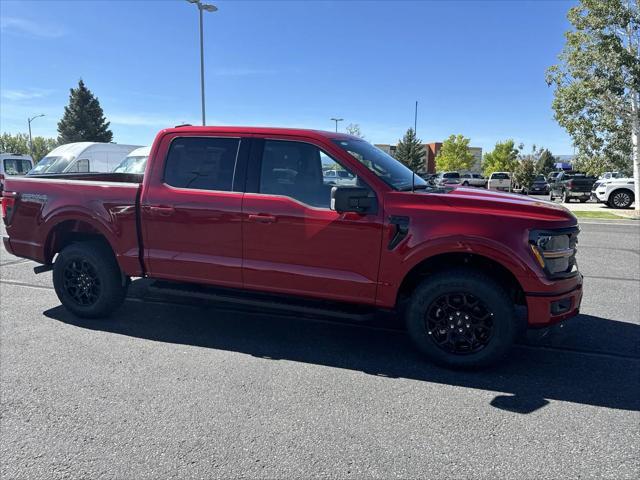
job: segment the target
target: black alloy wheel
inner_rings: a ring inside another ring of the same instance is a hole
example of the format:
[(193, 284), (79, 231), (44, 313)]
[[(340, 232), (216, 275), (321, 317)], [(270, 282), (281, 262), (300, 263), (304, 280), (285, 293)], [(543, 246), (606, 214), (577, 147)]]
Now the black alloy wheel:
[(442, 295), (432, 302), (425, 315), (425, 327), (429, 336), (441, 350), (458, 355), (463, 355), (480, 351), (490, 342), (493, 332), (493, 312), (478, 298), (467, 292), (456, 292)]
[(63, 273), (64, 279), (64, 288), (69, 298), (80, 306), (90, 306), (96, 304), (101, 292), (101, 282), (94, 266), (84, 259), (74, 259), (66, 265)]

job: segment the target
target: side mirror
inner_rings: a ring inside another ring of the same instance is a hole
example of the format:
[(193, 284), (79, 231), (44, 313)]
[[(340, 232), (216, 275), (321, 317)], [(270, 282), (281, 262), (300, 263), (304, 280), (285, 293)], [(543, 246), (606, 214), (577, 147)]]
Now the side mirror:
[(372, 214), (377, 213), (377, 200), (374, 193), (368, 188), (353, 186), (333, 186), (331, 192), (331, 209), (339, 213), (352, 212), (363, 214)]

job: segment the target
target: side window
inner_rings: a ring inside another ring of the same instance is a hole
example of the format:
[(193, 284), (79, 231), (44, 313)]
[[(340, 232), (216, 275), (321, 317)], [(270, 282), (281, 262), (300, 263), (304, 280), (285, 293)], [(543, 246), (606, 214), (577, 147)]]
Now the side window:
[(175, 139), (171, 144), (165, 166), (164, 180), (167, 185), (184, 188), (228, 191), (232, 191), (233, 174), (240, 141), (235, 138), (206, 138), (184, 137)]
[(308, 205), (320, 208), (330, 208), (331, 188), (335, 185), (355, 185), (357, 180), (356, 176), (346, 169), (337, 161), (313, 145), (300, 142), (266, 140), (262, 159), (259, 191), (262, 193), (288, 196)]
[(86, 173), (90, 172), (90, 163), (88, 159), (81, 159), (77, 161), (76, 166), (76, 171), (80, 173)]

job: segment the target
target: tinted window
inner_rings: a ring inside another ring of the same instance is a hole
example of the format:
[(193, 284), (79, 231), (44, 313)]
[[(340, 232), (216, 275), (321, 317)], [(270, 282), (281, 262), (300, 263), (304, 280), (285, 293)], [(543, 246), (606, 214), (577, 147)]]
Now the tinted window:
[(334, 159), (326, 154), (316, 147), (310, 144), (298, 142), (265, 140), (261, 169), (260, 182), (260, 193), (288, 196), (308, 205), (321, 208), (330, 208), (331, 187), (338, 185), (355, 185), (358, 179)]
[(460, 174), (457, 172), (447, 172), (449, 173), (444, 173), (443, 177), (446, 178), (460, 178)]
[(172, 143), (168, 155), (165, 167), (165, 183), (174, 187), (226, 191), (232, 191), (233, 175), (240, 139), (226, 138), (202, 138), (186, 137), (175, 139)]
[(21, 175), (25, 174), (30, 170), (32, 166), (30, 161), (23, 159), (8, 158), (4, 160), (4, 170), (6, 175)]
[(509, 179), (509, 175), (506, 173), (495, 173), (491, 174), (491, 179), (500, 179), (502, 180)]

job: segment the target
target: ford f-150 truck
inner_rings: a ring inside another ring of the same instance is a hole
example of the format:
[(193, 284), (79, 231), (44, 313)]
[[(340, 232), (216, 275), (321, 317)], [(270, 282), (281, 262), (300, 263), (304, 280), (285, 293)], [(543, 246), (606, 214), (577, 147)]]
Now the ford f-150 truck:
[[(575, 261), (578, 227), (576, 218), (563, 207), (517, 195), (460, 187), (432, 187), (395, 159), (361, 139), (344, 134), (296, 129), (182, 126), (161, 131), (156, 137), (143, 175), (117, 173), (53, 175), (6, 180), (1, 209), (7, 233), (3, 243), (10, 253), (41, 263), (36, 272), (52, 268), (55, 291), (64, 306), (79, 317), (107, 317), (124, 302), (130, 277), (145, 277), (248, 292), (370, 307), (395, 312), (403, 319), (415, 344), (433, 361), (452, 367), (480, 367), (501, 359), (524, 328), (546, 327), (578, 313), (582, 295), (582, 278)], [(322, 172), (330, 168), (348, 171), (354, 180), (352, 185), (327, 185)]]

